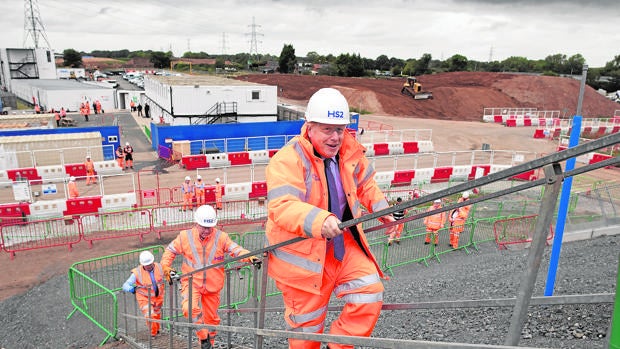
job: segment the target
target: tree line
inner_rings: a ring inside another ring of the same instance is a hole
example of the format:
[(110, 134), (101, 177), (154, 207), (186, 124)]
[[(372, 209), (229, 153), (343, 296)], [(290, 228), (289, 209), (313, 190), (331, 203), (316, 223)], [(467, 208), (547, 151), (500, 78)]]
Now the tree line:
[[(336, 56), (332, 54), (322, 55), (314, 51), (308, 52), (305, 57), (297, 57), (292, 44), (284, 44), (279, 56), (264, 54), (252, 55), (248, 53), (216, 55), (203, 52), (185, 52), (180, 58), (215, 59), (215, 64), (210, 67), (193, 66), (192, 69), (197, 70), (211, 71), (215, 69), (229, 67), (238, 70), (256, 70), (268, 65), (274, 65), (278, 72), (308, 74), (313, 72), (322, 75), (353, 77), (374, 76), (376, 71), (388, 72), (394, 76), (416, 76), (444, 72), (469, 71), (529, 73), (547, 75), (581, 75), (586, 59), (580, 54), (569, 56), (559, 53), (549, 55), (543, 59), (531, 60), (525, 57), (513, 56), (500, 61), (483, 62), (469, 59), (465, 56), (456, 54), (444, 60), (434, 59), (430, 53), (424, 53), (418, 58), (403, 59), (381, 55), (374, 59), (363, 57), (358, 54), (343, 53)], [(152, 51), (130, 51), (126, 49), (113, 51), (97, 50), (87, 53), (68, 49), (63, 51), (64, 65), (78, 67), (82, 65), (81, 57), (86, 55), (124, 60), (128, 60), (136, 57), (147, 58), (155, 68), (163, 69), (170, 67), (170, 62), (175, 59), (172, 52)], [(595, 89), (601, 88), (610, 91), (620, 90), (620, 54), (602, 67), (589, 67), (587, 83)]]

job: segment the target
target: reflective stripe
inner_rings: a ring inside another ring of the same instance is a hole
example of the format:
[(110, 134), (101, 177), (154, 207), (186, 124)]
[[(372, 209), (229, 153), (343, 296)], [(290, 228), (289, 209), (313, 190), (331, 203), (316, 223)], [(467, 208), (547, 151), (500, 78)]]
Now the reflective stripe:
[[(188, 233), (190, 232), (186, 230), (186, 234), (192, 254), (193, 258), (195, 262), (191, 263), (190, 259), (184, 256), (183, 263), (194, 269), (200, 269), (205, 267), (211, 265), (217, 248), (217, 243), (219, 240), (221, 233), (218, 229), (214, 238), (214, 242), (208, 257), (206, 261), (199, 255), (192, 236)], [(203, 249), (203, 256), (204, 254), (204, 247)]]
[(173, 242), (170, 242), (168, 246), (166, 248), (168, 251), (172, 252), (175, 256), (179, 254), (180, 254), (177, 250), (176, 252), (175, 246), (174, 248)]
[(232, 242), (228, 250), (229, 255), (230, 254), (233, 254), (235, 258), (236, 257), (239, 256), (242, 249), (237, 243), (233, 242)]
[(377, 212), (378, 211), (389, 207), (389, 205), (386, 200), (382, 200), (378, 202), (374, 204), (373, 203), (372, 210), (373, 212)]
[(290, 327), (287, 323), (287, 330), (291, 331), (292, 332), (315, 333), (321, 333), (324, 327), (324, 323), (321, 323), (316, 325), (303, 327), (294, 328)]
[(324, 314), (325, 314), (327, 310), (327, 305), (309, 313), (296, 315), (291, 314), (289, 317), (292, 322), (296, 324), (305, 323), (319, 318)]
[(375, 172), (374, 167), (370, 164), (368, 164), (368, 166), (362, 180), (360, 184), (363, 185), (369, 180), (372, 178), (373, 178), (373, 173)]
[(312, 227), (313, 223), (317, 218), (317, 217), (323, 210), (320, 209), (314, 206), (306, 216), (303, 223), (303, 229), (307, 237), (312, 238)]
[(375, 273), (375, 274), (366, 275), (366, 276), (356, 279), (350, 281), (339, 285), (334, 289), (334, 294), (338, 295), (343, 292), (359, 289), (359, 288), (380, 282), (379, 274)]
[(285, 262), (293, 265), (302, 269), (307, 270), (314, 273), (322, 273), (322, 264), (318, 263), (312, 262), (302, 257), (297, 256), (287, 252), (285, 252), (280, 249), (275, 249), (272, 253), (273, 256)]
[(359, 304), (370, 303), (374, 303), (378, 302), (383, 301), (383, 292), (379, 292), (381, 293), (367, 294), (349, 294), (345, 295), (342, 299), (347, 303), (354, 303)]
[(313, 180), (311, 170), (312, 165), (309, 159), (305, 155), (303, 151), (302, 147), (298, 141), (294, 144), (293, 148), (297, 153), (300, 160), (302, 161), (303, 167), (305, 170), (304, 175), (306, 190), (306, 194), (303, 200), (304, 202), (308, 202), (312, 187)]
[(360, 201), (356, 199), (353, 204), (353, 206), (351, 210), (353, 215), (356, 217), (359, 215), (361, 205)]
[(267, 196), (268, 200), (272, 200), (286, 195), (292, 195), (300, 200), (304, 201), (305, 197), (303, 192), (297, 188), (293, 186), (287, 185), (288, 186), (283, 186), (271, 189), (268, 191)]

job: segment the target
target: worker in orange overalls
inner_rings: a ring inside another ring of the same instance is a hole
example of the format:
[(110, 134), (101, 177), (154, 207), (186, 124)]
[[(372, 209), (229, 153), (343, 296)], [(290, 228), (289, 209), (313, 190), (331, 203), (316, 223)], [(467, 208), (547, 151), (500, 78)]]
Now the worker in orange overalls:
[(85, 109), (85, 113), (86, 121), (89, 121), (89, 116), (91, 113), (90, 104), (87, 100), (84, 104)]
[(195, 185), (194, 183), (196, 201), (196, 205), (197, 207), (202, 206), (205, 202), (205, 184), (202, 180), (202, 179), (201, 175), (197, 175)]
[[(301, 132), (272, 157), (266, 169), (266, 179), (268, 191), (268, 220), (266, 224), (267, 245), (271, 246), (301, 237), (301, 241), (275, 249), (269, 255), (269, 273), (282, 293), (285, 306), (284, 318), (289, 330), (297, 332), (323, 333), (324, 328), (329, 327), (329, 333), (335, 335), (370, 336), (378, 319), (383, 302), (382, 272), (370, 248), (361, 224), (341, 230), (338, 223), (362, 216), (362, 206), (372, 212), (390, 207), (385, 196), (374, 180), (374, 169), (365, 156), (365, 149), (345, 127), (350, 121), (349, 106), (344, 96), (335, 88), (322, 88), (309, 99)], [(329, 326), (325, 324), (327, 309), (332, 293), (346, 303), (337, 319)], [(316, 349), (322, 347), (320, 342), (289, 338), (289, 348)], [(329, 343), (329, 348), (353, 348), (352, 345)], [(391, 214), (380, 218), (383, 223), (395, 221)], [(396, 227), (390, 227), (388, 233), (392, 232)]]
[(91, 155), (87, 155), (85, 160), (84, 165), (86, 172), (86, 185), (90, 185), (90, 183), (96, 184), (95, 169), (94, 163), (91, 159)]
[(140, 266), (132, 269), (131, 274), (121, 287), (123, 291), (135, 294), (137, 302), (143, 315), (147, 320), (147, 327), (150, 328), (151, 336), (154, 337), (159, 333), (161, 323), (148, 321), (148, 319), (160, 320), (165, 290), (163, 269), (160, 263), (154, 262), (154, 255), (149, 251), (142, 251), (139, 257)]
[[(226, 255), (234, 257), (248, 254), (249, 251), (232, 241), (228, 234), (216, 228), (217, 222), (216, 212), (211, 205), (203, 205), (198, 208), (194, 215), (195, 225), (189, 230), (183, 230), (166, 248), (161, 260), (165, 278), (172, 284), (172, 272), (177, 273), (171, 266), (177, 254), (184, 258), (181, 269), (183, 275), (223, 261)], [(190, 297), (192, 306), (191, 313), (192, 323), (199, 324), (219, 325), (221, 321), (217, 311), (220, 304), (220, 293), (224, 285), (225, 277), (224, 267), (221, 266), (193, 274), (191, 294), (189, 292), (189, 277), (181, 277), (182, 310), (185, 317), (189, 317), (190, 312), (189, 305)], [(195, 332), (201, 343), (201, 349), (212, 349), (217, 331), (204, 328)], [(255, 256), (249, 256), (241, 261), (260, 265), (260, 259)]]
[(75, 183), (76, 178), (73, 176), (71, 176), (67, 185), (68, 192), (69, 194), (69, 198), (77, 198), (79, 195), (79, 193), (76, 182)]
[(182, 184), (181, 188), (183, 195), (183, 200), (182, 211), (186, 211), (188, 209), (193, 210), (193, 199), (195, 194), (195, 190), (194, 187), (191, 183), (191, 178), (188, 176), (186, 176), (183, 183)]
[[(395, 244), (400, 244), (400, 240), (404, 227), (404, 223), (402, 223), (397, 225), (395, 231), (390, 234), (388, 240), (388, 246), (392, 246), (393, 242), (397, 243)], [(407, 213), (406, 209), (402, 210), (401, 210), (393, 212), (393, 216), (396, 221), (400, 221), (401, 220), (405, 217)], [(396, 201), (395, 205), (402, 203), (402, 198), (398, 197)]]
[[(431, 244), (431, 236), (432, 234), (434, 246), (438, 246), (438, 239), (439, 235), (438, 231), (443, 228), (446, 217), (446, 212), (441, 212), (424, 218), (424, 223), (426, 227), (425, 244)], [(438, 209), (442, 207), (440, 198), (433, 202), (433, 205), (429, 207), (428, 212)]]
[(100, 114), (102, 113), (102, 109), (101, 104), (99, 100), (96, 100), (95, 103), (96, 110), (95, 108), (96, 113)]
[(131, 112), (135, 111), (136, 110), (136, 106), (134, 101), (132, 99), (130, 102), (130, 108)]
[(41, 109), (39, 105), (37, 104), (36, 103), (34, 107), (35, 113), (35, 114), (39, 114), (41, 113)]
[(129, 168), (133, 169), (133, 148), (128, 141), (126, 144), (123, 150), (124, 150), (125, 158), (125, 168)]
[[(450, 213), (448, 217), (450, 224), (450, 245), (453, 249), (457, 249), (459, 241), (460, 234), (464, 229), (464, 225), (468, 217), (472, 205), (468, 205), (455, 209)], [(458, 200), (458, 204), (459, 203), (469, 200), (469, 192), (465, 191), (462, 195)]]
[(222, 209), (222, 187), (220, 184), (220, 178), (216, 178), (215, 181), (216, 182), (215, 187), (215, 197), (217, 211)]
[(124, 169), (124, 162), (125, 154), (123, 148), (119, 145), (116, 150), (116, 154), (117, 162), (118, 166), (122, 169)]

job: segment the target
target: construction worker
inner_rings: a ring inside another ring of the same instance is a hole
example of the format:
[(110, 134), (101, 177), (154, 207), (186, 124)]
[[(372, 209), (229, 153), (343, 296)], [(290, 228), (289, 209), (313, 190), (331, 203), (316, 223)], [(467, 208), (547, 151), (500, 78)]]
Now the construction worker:
[(220, 184), (220, 178), (216, 178), (215, 181), (215, 197), (217, 211), (222, 209), (222, 187)]
[[(450, 213), (448, 217), (450, 224), (450, 246), (454, 249), (458, 248), (460, 234), (464, 229), (464, 225), (468, 217), (472, 205), (468, 205), (455, 209)], [(462, 196), (456, 201), (459, 203), (469, 200), (469, 192), (462, 192)]]
[(124, 164), (125, 154), (123, 148), (119, 145), (116, 150), (116, 154), (117, 162), (118, 166), (122, 169), (124, 169)]
[(90, 105), (90, 104), (87, 100), (84, 104), (85, 108), (85, 115), (86, 121), (89, 121), (89, 116), (91, 112)]
[[(171, 266), (176, 256), (180, 254), (183, 258), (181, 270), (184, 275), (223, 261), (226, 254), (235, 257), (249, 253), (250, 252), (231, 240), (228, 234), (216, 228), (217, 222), (216, 212), (211, 205), (203, 205), (198, 208), (194, 215), (195, 225), (189, 230), (183, 230), (166, 248), (161, 260), (162, 265), (166, 279), (171, 283), (172, 279), (171, 272), (177, 273)], [(220, 325), (220, 318), (217, 311), (220, 304), (220, 293), (224, 285), (225, 275), (224, 266), (207, 269), (206, 271), (193, 274), (191, 294), (189, 294), (189, 278), (181, 277), (182, 310), (185, 317), (189, 317), (190, 312), (189, 307), (190, 296), (192, 305), (191, 314), (192, 323), (199, 324)], [(195, 331), (201, 343), (201, 349), (209, 349), (213, 347), (216, 334), (215, 330), (205, 328)], [(241, 261), (260, 265), (259, 257), (250, 256)]]
[(71, 176), (67, 185), (68, 192), (69, 194), (69, 198), (77, 198), (79, 195), (79, 193), (76, 182), (75, 183), (76, 178), (73, 176)]
[(196, 175), (196, 180), (194, 184), (195, 195), (196, 199), (196, 205), (197, 207), (202, 206), (205, 202), (205, 184), (202, 180), (202, 179), (201, 175)]
[[(332, 88), (324, 88), (316, 92), (309, 100), (301, 133), (290, 141), (272, 157), (266, 169), (266, 179), (268, 190), (268, 220), (266, 224), (267, 245), (274, 245), (301, 237), (301, 241), (275, 249), (269, 255), (269, 274), (282, 292), (285, 309), (284, 316), (288, 329), (297, 332), (323, 333), (328, 303), (332, 293), (346, 303), (338, 317), (330, 326), (330, 334), (339, 335), (370, 336), (379, 316), (383, 301), (382, 272), (369, 248), (368, 242), (360, 224), (342, 230), (337, 226), (340, 222), (362, 216), (362, 206), (372, 212), (388, 208), (388, 203), (374, 179), (374, 170), (365, 155), (365, 147), (358, 143), (346, 128), (350, 121), (348, 102), (340, 92)], [(289, 338), (289, 348), (319, 349), (320, 342)], [(353, 348), (353, 346), (330, 343), (329, 348)], [(380, 218), (383, 223), (395, 221), (391, 214)], [(396, 228), (390, 227), (390, 233)]]
[(92, 160), (90, 155), (87, 155), (85, 160), (84, 165), (86, 172), (86, 185), (90, 185), (90, 183), (96, 184), (95, 169), (94, 163)]
[[(426, 227), (425, 244), (426, 245), (431, 243), (431, 235), (433, 238), (433, 242), (436, 247), (438, 244), (438, 231), (443, 228), (446, 217), (446, 212), (443, 212), (432, 215), (424, 217), (424, 223)], [(433, 202), (433, 205), (429, 207), (428, 212), (438, 209), (442, 207), (442, 202), (439, 198)]]
[(41, 109), (39, 105), (37, 104), (36, 103), (34, 107), (35, 113), (35, 114), (39, 114), (41, 113)]
[(99, 100), (96, 100), (95, 103), (95, 112), (99, 114), (103, 113), (102, 112), (102, 108), (101, 104)]
[[(389, 235), (388, 242), (388, 246), (392, 246), (393, 243), (400, 244), (400, 240), (404, 227), (404, 223), (402, 223), (397, 225), (395, 230)], [(392, 213), (395, 220), (398, 221), (402, 220), (407, 214), (407, 210), (406, 209), (402, 210), (396, 211)], [(396, 201), (395, 205), (402, 203), (402, 198), (398, 197)]]
[(181, 188), (183, 196), (183, 200), (182, 211), (186, 211), (188, 209), (193, 210), (193, 201), (195, 193), (195, 191), (194, 187), (191, 183), (191, 179), (189, 176), (185, 176), (183, 184), (182, 182)]
[(60, 120), (61, 118), (60, 113), (59, 111), (55, 111), (54, 114), (55, 119), (57, 127), (60, 127)]
[(126, 144), (124, 148), (125, 158), (125, 168), (129, 168), (133, 169), (133, 148), (128, 141)]
[(150, 330), (152, 338), (159, 333), (161, 323), (148, 321), (149, 319), (160, 320), (165, 290), (163, 269), (160, 263), (154, 262), (154, 255), (149, 251), (142, 251), (139, 256), (139, 260), (140, 266), (132, 269), (131, 274), (122, 286), (122, 290), (136, 295), (136, 300), (142, 313), (147, 320), (147, 326)]

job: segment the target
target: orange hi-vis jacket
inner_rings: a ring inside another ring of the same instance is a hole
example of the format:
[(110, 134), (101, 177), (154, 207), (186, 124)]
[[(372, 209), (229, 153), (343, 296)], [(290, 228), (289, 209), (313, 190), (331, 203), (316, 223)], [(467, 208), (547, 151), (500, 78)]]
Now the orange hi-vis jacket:
[[(451, 222), (453, 226), (461, 225), (462, 226), (464, 224), (468, 217), (471, 207), (471, 205), (467, 205), (469, 206), (464, 206), (456, 209), (451, 212), (449, 217), (449, 221)], [(458, 203), (465, 201), (463, 198), (459, 198)]]
[[(149, 293), (152, 298), (156, 297), (152, 285), (152, 281), (150, 277), (150, 273), (141, 266), (131, 269), (136, 278), (136, 294), (139, 294), (148, 297)], [(163, 299), (164, 293), (164, 282), (163, 269), (160, 263), (154, 262), (154, 272), (155, 280), (157, 284), (159, 293), (157, 297)]]
[[(307, 126), (303, 125), (300, 136), (295, 137), (274, 155), (266, 169), (266, 175), (268, 191), (268, 220), (266, 224), (266, 237), (270, 246), (298, 237), (307, 238), (294, 244), (283, 246), (269, 254), (269, 275), (277, 281), (303, 291), (318, 294), (320, 290), (327, 246), (327, 240), (321, 236), (321, 229), (326, 218), (333, 214), (328, 211), (328, 190), (323, 159), (316, 155), (307, 134)], [(388, 207), (388, 203), (383, 194), (374, 181), (374, 169), (365, 156), (365, 147), (358, 143), (349, 132), (345, 130), (342, 146), (339, 152), (339, 169), (341, 174), (344, 193), (354, 219), (362, 215), (362, 205), (369, 211), (374, 212)], [(367, 241), (360, 224), (349, 229), (366, 255), (374, 262), (380, 277), (384, 276), (369, 248)]]
[(69, 197), (71, 198), (75, 198), (79, 196), (79, 193), (77, 188), (77, 184), (74, 182), (69, 182), (67, 185), (69, 193)]
[(91, 161), (85, 161), (84, 163), (85, 169), (87, 173), (91, 173), (94, 174), (95, 170), (94, 163), (91, 159)]
[[(166, 248), (162, 256), (161, 265), (170, 267), (174, 259), (177, 255), (182, 255), (183, 259), (181, 271), (184, 274), (224, 261), (225, 254), (235, 257), (249, 253), (250, 252), (231, 240), (228, 234), (216, 228), (205, 240), (200, 240), (198, 231), (194, 228), (190, 230), (183, 230)], [(210, 293), (215, 293), (220, 292), (224, 285), (225, 275), (224, 266), (208, 269), (202, 272), (193, 274), (194, 290), (206, 289)], [(187, 282), (187, 278), (183, 278), (181, 282)]]
[[(424, 218), (424, 225), (425, 223), (427, 229), (430, 230), (438, 230), (442, 228), (446, 219), (446, 214), (445, 212), (441, 212)], [(429, 212), (435, 210), (435, 206), (430, 206), (428, 210), (426, 211)]]

